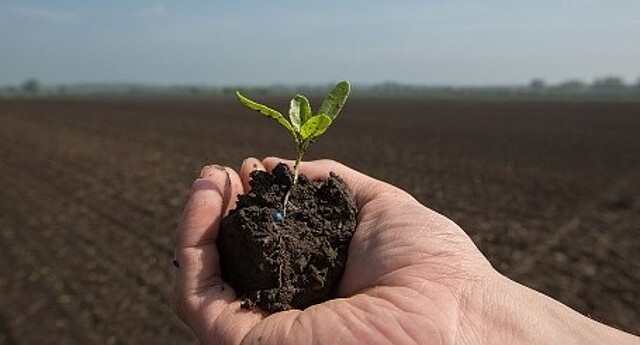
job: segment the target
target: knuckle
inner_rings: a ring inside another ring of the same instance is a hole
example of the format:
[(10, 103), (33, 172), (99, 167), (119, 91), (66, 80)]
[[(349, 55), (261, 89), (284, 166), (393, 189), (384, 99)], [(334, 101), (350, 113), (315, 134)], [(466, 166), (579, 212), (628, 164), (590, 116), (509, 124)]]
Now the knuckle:
[(317, 161), (319, 163), (325, 165), (332, 166), (341, 165), (343, 165), (338, 162), (332, 159), (324, 158), (326, 159), (321, 159)]

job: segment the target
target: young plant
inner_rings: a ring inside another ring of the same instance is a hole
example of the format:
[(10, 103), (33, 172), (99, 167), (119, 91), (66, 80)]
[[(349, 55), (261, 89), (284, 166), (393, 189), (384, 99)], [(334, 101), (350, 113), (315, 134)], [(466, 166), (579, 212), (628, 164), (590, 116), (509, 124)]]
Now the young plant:
[(285, 118), (281, 113), (275, 110), (247, 98), (237, 91), (236, 93), (240, 101), (245, 105), (251, 109), (257, 111), (261, 114), (278, 122), (289, 131), (293, 138), (296, 146), (296, 158), (294, 166), (294, 171), (293, 184), (285, 196), (283, 203), (283, 216), (286, 217), (286, 208), (291, 191), (298, 181), (299, 171), (299, 165), (305, 153), (311, 144), (327, 130), (339, 113), (345, 103), (350, 91), (350, 83), (346, 80), (342, 80), (334, 86), (322, 103), (316, 115), (314, 115), (308, 100), (305, 96), (298, 94), (290, 101), (289, 119)]

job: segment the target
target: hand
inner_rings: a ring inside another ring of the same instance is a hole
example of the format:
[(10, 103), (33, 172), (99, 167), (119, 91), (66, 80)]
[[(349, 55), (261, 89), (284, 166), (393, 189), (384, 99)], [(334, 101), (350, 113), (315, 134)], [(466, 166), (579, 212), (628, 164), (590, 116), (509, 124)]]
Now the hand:
[(464, 319), (464, 300), (469, 293), (477, 291), (492, 271), (491, 267), (462, 230), (448, 219), (424, 207), (406, 193), (388, 184), (375, 180), (330, 160), (302, 163), (301, 171), (311, 179), (325, 178), (330, 170), (341, 176), (353, 191), (360, 211), (357, 228), (350, 246), (348, 260), (339, 289), (340, 298), (305, 309), (282, 312), (269, 316), (258, 311), (242, 310), (233, 290), (221, 280), (215, 241), (221, 217), (234, 207), (236, 195), (247, 191), (249, 174), (253, 169), (271, 170), (280, 160), (271, 158), (262, 162), (252, 159), (245, 160), (239, 176), (230, 168), (206, 167), (192, 189), (192, 193), (176, 235), (176, 257), (180, 265), (176, 272), (174, 291), (177, 312), (203, 342), (236, 344), (257, 342), (278, 344), (331, 343), (376, 343), (382, 341), (401, 344), (439, 340), (452, 343), (460, 337)]
[[(553, 327), (554, 315), (569, 314), (577, 326), (590, 321), (560, 304), (510, 281), (496, 272), (461, 228), (445, 217), (423, 206), (402, 190), (364, 175), (336, 162), (326, 160), (302, 163), (300, 171), (311, 179), (325, 178), (331, 170), (341, 176), (354, 193), (359, 208), (358, 225), (350, 245), (347, 264), (338, 291), (340, 297), (302, 310), (290, 310), (269, 315), (256, 309), (249, 311), (242, 309), (233, 289), (221, 279), (218, 254), (215, 242), (221, 218), (235, 206), (236, 196), (248, 190), (249, 173), (254, 169), (271, 170), (281, 159), (270, 158), (261, 162), (250, 157), (243, 163), (239, 176), (233, 169), (214, 166), (205, 167), (193, 186), (182, 220), (175, 234), (175, 255), (179, 266), (176, 270), (173, 294), (173, 309), (204, 344), (376, 344), (381, 343), (400, 344), (513, 343), (517, 341), (533, 341), (545, 324), (550, 323), (548, 335), (560, 336)], [(530, 326), (520, 324), (530, 313), (535, 313)], [(616, 331), (592, 322), (603, 327), (600, 331)]]

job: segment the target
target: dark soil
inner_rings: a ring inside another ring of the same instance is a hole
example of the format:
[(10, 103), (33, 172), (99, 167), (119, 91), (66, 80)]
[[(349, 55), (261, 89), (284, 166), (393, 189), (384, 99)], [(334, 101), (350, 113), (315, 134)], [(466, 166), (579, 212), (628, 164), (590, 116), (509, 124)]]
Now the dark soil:
[[(0, 330), (0, 344), (201, 344), (168, 307), (175, 267), (172, 235), (178, 224), (190, 187), (205, 162), (236, 168), (246, 156), (291, 155), (291, 140), (272, 122), (247, 112), (234, 97), (202, 99), (88, 100), (0, 99)], [(500, 273), (538, 290), (599, 321), (629, 332), (640, 333), (640, 178), (640, 103), (564, 102), (472, 102), (356, 97), (350, 99), (347, 111), (305, 156), (307, 160), (330, 157), (408, 191), (418, 200), (460, 224)], [(264, 100), (280, 108), (287, 108), (290, 98)]]
[(351, 193), (339, 176), (332, 173), (326, 180), (310, 181), (302, 174), (293, 189), (288, 203), (286, 216), (282, 218), (284, 196), (291, 187), (293, 179), (288, 167), (281, 163), (274, 168), (272, 172), (256, 171), (251, 174), (251, 192), (239, 196), (237, 206), (222, 221), (218, 242), (223, 278), (233, 286), (239, 297), (245, 300), (242, 307), (249, 308), (258, 306), (267, 311), (274, 312), (295, 308), (301, 309), (333, 298), (346, 263), (349, 244), (356, 227), (357, 206)]

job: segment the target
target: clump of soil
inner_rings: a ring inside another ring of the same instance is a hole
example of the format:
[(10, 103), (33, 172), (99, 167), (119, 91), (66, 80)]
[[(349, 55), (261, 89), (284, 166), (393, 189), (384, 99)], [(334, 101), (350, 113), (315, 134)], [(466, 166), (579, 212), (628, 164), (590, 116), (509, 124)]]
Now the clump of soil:
[(222, 221), (217, 244), (219, 248), (222, 276), (236, 291), (238, 297), (244, 300), (243, 307), (251, 308), (257, 305), (270, 313), (294, 308), (301, 309), (333, 298), (346, 263), (348, 247), (356, 225), (357, 207), (351, 192), (341, 178), (333, 173), (325, 180), (311, 182), (303, 175), (299, 176), (298, 182), (291, 192), (287, 208), (286, 217), (282, 218), (283, 200), (294, 179), (288, 167), (281, 163), (274, 168), (272, 172), (255, 171), (251, 174), (250, 193), (238, 196), (237, 206)]

